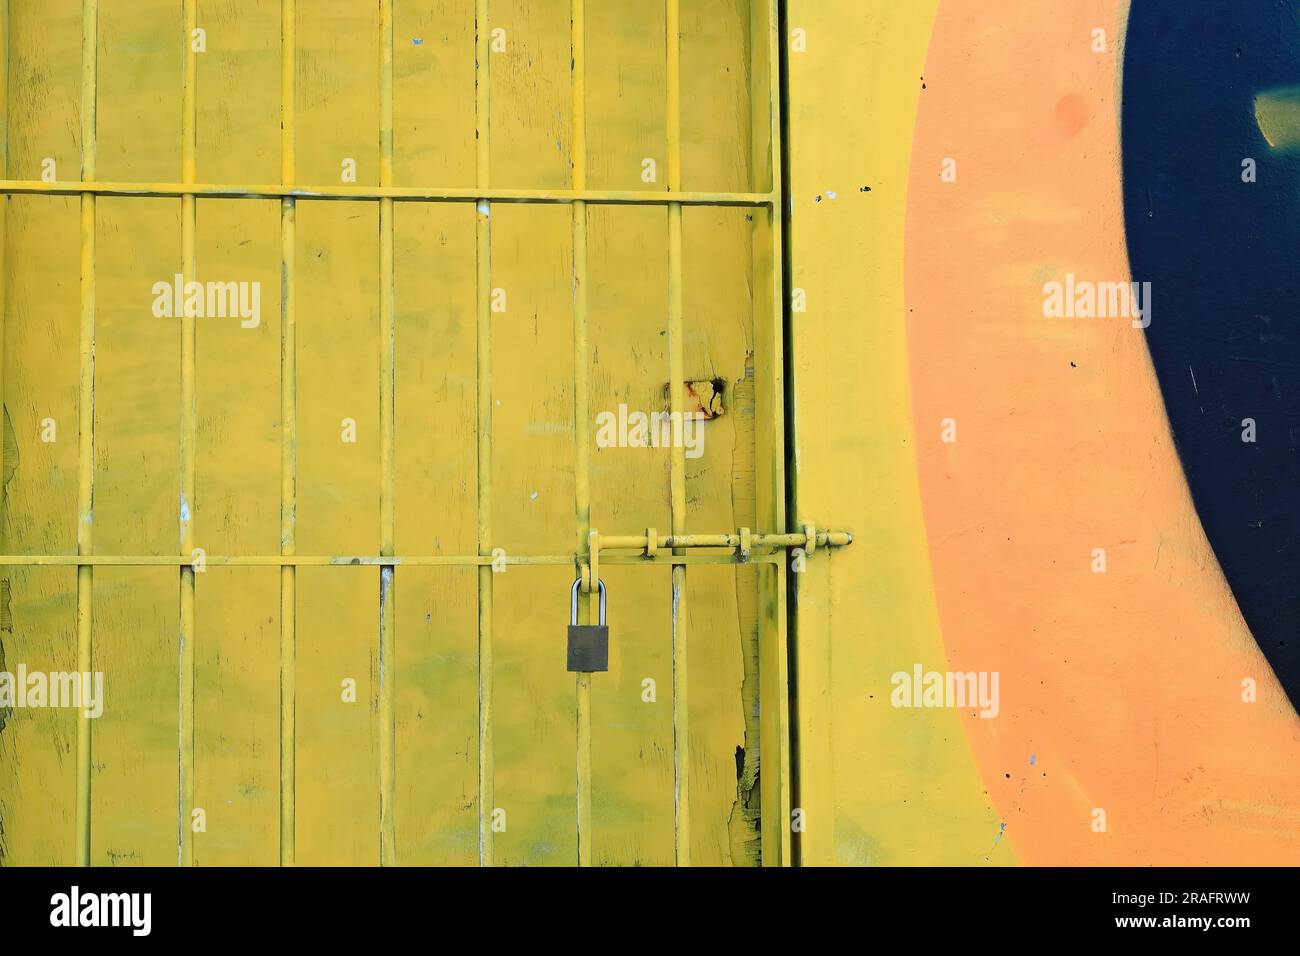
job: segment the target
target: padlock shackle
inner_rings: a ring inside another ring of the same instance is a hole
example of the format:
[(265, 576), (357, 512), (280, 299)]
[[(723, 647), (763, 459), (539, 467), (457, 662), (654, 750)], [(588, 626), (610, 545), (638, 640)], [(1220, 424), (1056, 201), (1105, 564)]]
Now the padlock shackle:
[[(598, 580), (598, 616), (600, 625), (606, 625), (606, 587), (603, 581)], [(571, 624), (578, 624), (578, 593), (581, 582), (581, 576), (573, 582), (571, 590)]]

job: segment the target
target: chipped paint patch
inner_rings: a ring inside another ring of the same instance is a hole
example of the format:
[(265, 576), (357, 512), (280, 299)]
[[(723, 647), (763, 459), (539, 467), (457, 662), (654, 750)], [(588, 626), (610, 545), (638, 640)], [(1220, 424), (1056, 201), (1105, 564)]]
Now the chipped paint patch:
[[(723, 400), (726, 388), (726, 380), (718, 379), (690, 381), (684, 383), (684, 403), (683, 414), (702, 420), (712, 420), (723, 416), (726, 411)], [(666, 403), (671, 401), (671, 383), (664, 383), (663, 392)]]

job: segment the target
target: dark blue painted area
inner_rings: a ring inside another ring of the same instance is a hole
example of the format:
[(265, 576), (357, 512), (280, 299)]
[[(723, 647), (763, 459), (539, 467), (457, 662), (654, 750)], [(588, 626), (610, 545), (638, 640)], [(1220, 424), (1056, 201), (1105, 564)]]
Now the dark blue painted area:
[[(1256, 94), (1300, 84), (1300, 14), (1295, 3), (1266, 0), (1132, 0), (1124, 62), (1122, 131), (1126, 232), (1134, 280), (1152, 281), (1153, 321), (1146, 334), (1179, 451), (1200, 518), (1249, 627), (1296, 706), (1300, 704), (1300, 152), (1271, 149), (1255, 121)], [(1247, 156), (1257, 161), (1257, 183), (1242, 183), (1242, 162)], [(1257, 421), (1257, 443), (1242, 443), (1243, 418)]]

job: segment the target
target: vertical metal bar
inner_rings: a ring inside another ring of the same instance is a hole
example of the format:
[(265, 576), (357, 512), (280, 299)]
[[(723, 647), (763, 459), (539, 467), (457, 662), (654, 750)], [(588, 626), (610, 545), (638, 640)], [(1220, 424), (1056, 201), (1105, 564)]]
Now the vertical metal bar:
[[(589, 453), (590, 429), (588, 357), (587, 268), (587, 211), (585, 201), (575, 201), (572, 210), (574, 324), (575, 496), (578, 540), (576, 551), (581, 554), (589, 548), (590, 516), (590, 470)], [(592, 816), (591, 712), (591, 673), (576, 673), (576, 773), (578, 865), (591, 866)], [(572, 0), (571, 13), (572, 77), (572, 178), (574, 191), (585, 189), (586, 142), (585, 113), (585, 0)], [(579, 620), (590, 620), (590, 597), (580, 593)], [(594, 590), (598, 583), (593, 579), (590, 586)]]
[[(769, 20), (767, 38), (769, 82), (770, 166), (770, 186), (774, 200), (768, 207), (772, 250), (770, 315), (773, 341), (773, 352), (769, 368), (773, 398), (771, 416), (772, 454), (771, 526), (777, 531), (787, 528), (785, 485), (786, 478), (785, 435), (785, 395), (786, 391), (784, 334), (786, 301), (784, 263), (785, 236), (784, 223), (785, 198), (783, 172), (784, 141), (783, 134), (780, 0), (768, 0)], [(787, 583), (789, 564), (783, 560), (767, 572), (775, 576), (775, 619), (777, 624), (774, 651), (779, 670), (776, 681), (780, 694), (777, 702), (778, 747), (781, 772), (776, 805), (773, 809), (778, 816), (780, 865), (792, 865), (791, 815), (793, 795), (790, 705), (790, 675), (788, 649)]]
[[(395, 458), (395, 309), (394, 298), (393, 199), (385, 197), (379, 200), (380, 257), (379, 263), (381, 360), (380, 377), (381, 525), (380, 555), (391, 556), (395, 553), (394, 488)], [(390, 564), (380, 568), (379, 627), (379, 683), (380, 865), (396, 865), (395, 808), (395, 718), (393, 658), (394, 654), (394, 566)], [(380, 186), (393, 186), (393, 0), (379, 0), (380, 27)]]
[[(492, 462), (491, 297), (491, 205), (486, 199), (479, 199), (476, 208), (477, 420), (478, 443), (477, 532), (479, 555), (490, 555), (492, 546), (491, 503)], [(492, 717), (493, 672), (492, 619), (492, 568), (486, 564), (478, 567), (478, 641), (479, 859), (481, 867), (493, 865), (492, 815), (494, 807)], [(488, 0), (476, 0), (475, 13), (476, 54), (475, 65), (476, 178), (478, 188), (489, 186), (490, 85)]]
[[(751, 23), (751, 72), (752, 188), (772, 191), (775, 201), (754, 224), (754, 313), (760, 409), (758, 420), (766, 426), (757, 432), (758, 460), (768, 466), (756, 476), (763, 525), (779, 530), (786, 527), (784, 405), (784, 310), (782, 182), (779, 0), (753, 4)], [(760, 712), (761, 857), (764, 866), (790, 866), (792, 782), (786, 564), (759, 565), (755, 572), (759, 600)]]
[[(92, 535), (94, 460), (95, 283), (96, 195), (82, 192), (80, 199), (80, 267), (78, 516), (77, 541), (79, 556), (93, 553)], [(97, 85), (97, 0), (82, 0), (81, 182), (95, 180)], [(78, 720), (77, 747), (76, 859), (79, 866), (90, 866), (91, 849), (91, 794), (92, 738), (90, 719), (80, 710)], [(77, 571), (77, 671), (88, 674), (92, 667), (92, 611), (93, 567), (79, 564)]]
[[(676, 864), (680, 866), (690, 866), (688, 683), (686, 570), (684, 565), (674, 565), (672, 572), (672, 621), (675, 845)], [(670, 409), (674, 423), (680, 423), (685, 410), (683, 323), (682, 304), (682, 205), (674, 201), (668, 204), (668, 317)], [(679, 0), (666, 0), (668, 190), (674, 192), (681, 190), (681, 141), (680, 22)], [(672, 535), (686, 534), (686, 487), (683, 441), (673, 440), (671, 451), (670, 488)], [(682, 549), (675, 549), (673, 554), (683, 554)]]
[[(193, 865), (193, 829), (188, 818), (194, 806), (195, 686), (195, 573), (192, 566), (180, 566), (180, 595), (178, 702), (178, 865)], [(194, 548), (193, 513), (195, 506), (197, 428), (195, 397), (195, 316), (183, 309), (181, 323), (180, 388), (181, 400), (179, 518), (179, 544), (181, 556), (191, 555)], [(184, 43), (182, 107), (182, 183), (191, 184), (196, 181), (197, 56), (192, 39), (198, 24), (197, 0), (184, 0)], [(196, 197), (192, 192), (182, 195), (182, 282), (196, 281)]]
[[(767, 181), (763, 184), (772, 192), (773, 202), (767, 206), (772, 232), (771, 313), (770, 317), (775, 335), (774, 352), (769, 372), (772, 376), (777, 403), (771, 433), (779, 443), (784, 441), (784, 356), (785, 305), (784, 246), (784, 211), (785, 205), (783, 167), (784, 147), (782, 105), (782, 66), (780, 52), (781, 35), (780, 0), (767, 0), (768, 14), (767, 32), (768, 84), (767, 104), (769, 129)], [(775, 485), (773, 503), (777, 522), (774, 531), (785, 531), (785, 501), (782, 480)], [(773, 466), (783, 477), (786, 462), (777, 445)]]
[[(296, 267), (296, 200), (286, 197), (281, 200), (281, 495), (281, 555), (294, 555), (296, 543), (296, 441), (297, 437), (295, 303)], [(295, 863), (296, 840), (296, 566), (284, 564), (280, 570), (280, 751), (279, 786), (280, 836), (279, 863), (286, 867)], [(295, 137), (296, 17), (295, 0), (281, 0), (281, 182), (287, 186), (295, 181)]]
[[(8, 0), (0, 0), (0, 177), (8, 178), (7, 155), (7, 134), (9, 122), (8, 92), (9, 15)], [(8, 261), (6, 252), (8, 194), (4, 194), (0, 199), (0, 410), (4, 405), (4, 372), (5, 350), (4, 346), (6, 269)], [(2, 493), (0, 495), (0, 547), (9, 550), (4, 544), (4, 522)], [(0, 440), (0, 475), (4, 475), (4, 443)]]

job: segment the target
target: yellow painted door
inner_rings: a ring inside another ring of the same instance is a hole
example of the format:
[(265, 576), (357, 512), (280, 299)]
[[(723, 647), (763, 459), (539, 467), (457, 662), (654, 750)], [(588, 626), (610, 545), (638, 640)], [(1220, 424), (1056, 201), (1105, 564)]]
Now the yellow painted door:
[[(3, 59), (3, 491), (0, 671), (103, 673), (103, 715), (56, 706), (0, 708), (0, 864), (785, 864), (791, 857), (784, 544), (748, 535), (785, 530), (776, 25), (773, 0), (380, 0), (0, 0)], [(570, 583), (593, 564), (608, 589), (609, 672), (574, 676), (564, 666)], [(612, 414), (693, 414), (708, 404), (699, 447), (639, 447), (635, 434), (601, 434)]]

